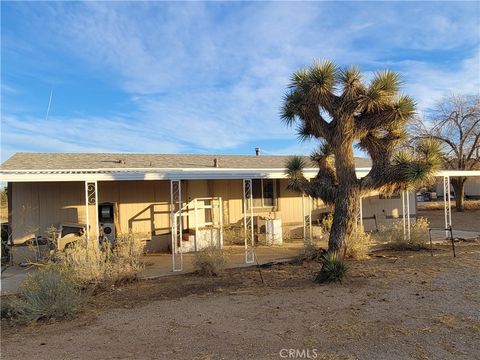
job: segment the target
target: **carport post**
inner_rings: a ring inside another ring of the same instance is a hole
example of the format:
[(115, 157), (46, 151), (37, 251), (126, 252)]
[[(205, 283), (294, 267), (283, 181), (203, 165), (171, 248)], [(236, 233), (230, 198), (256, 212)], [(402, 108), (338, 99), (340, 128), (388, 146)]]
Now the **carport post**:
[(404, 190), (402, 192), (402, 203), (403, 225), (403, 234), (404, 240), (410, 240), (410, 215), (409, 196), (409, 192)]
[(445, 234), (447, 239), (449, 235), (449, 230), (448, 230), (451, 226), (452, 221), (451, 218), (451, 209), (450, 188), (450, 177), (448, 176), (444, 176), (443, 178), (444, 192), (444, 202), (445, 224)]
[[(181, 184), (181, 180), (170, 180), (170, 219), (172, 242), (172, 272), (178, 272), (183, 271), (183, 250), (182, 241), (183, 243), (182, 234), (182, 205)], [(179, 258), (177, 263), (176, 259), (177, 255)]]
[(222, 250), (223, 246), (223, 206), (222, 199), (220, 196), (219, 201), (219, 212), (220, 220), (219, 218), (220, 234), (220, 247)]
[[(306, 196), (305, 194), (302, 194), (302, 204), (303, 226), (303, 230), (304, 244), (309, 246), (312, 242), (313, 235), (312, 226), (312, 217), (311, 219), (312, 206), (311, 202), (312, 200), (310, 196)], [(308, 205), (307, 207), (305, 203), (309, 204)]]
[(406, 197), (407, 213), (407, 230), (408, 240), (412, 239), (411, 238), (411, 226), (410, 207), (410, 203), (409, 192), (407, 189), (406, 193)]
[(244, 235), (245, 257), (245, 263), (247, 264), (254, 263), (254, 237), (253, 214), (253, 196), (252, 179), (243, 179), (243, 205), (244, 227)]

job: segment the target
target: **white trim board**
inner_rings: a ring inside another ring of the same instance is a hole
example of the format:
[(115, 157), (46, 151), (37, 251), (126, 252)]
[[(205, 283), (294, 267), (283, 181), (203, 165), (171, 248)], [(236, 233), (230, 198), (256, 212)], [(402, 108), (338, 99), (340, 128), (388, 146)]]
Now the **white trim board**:
[[(281, 179), (287, 177), (283, 168), (261, 169), (194, 168), (176, 169), (152, 168), (133, 168), (129, 169), (115, 168), (110, 169), (58, 169), (49, 170), (45, 169), (27, 170), (0, 170), (0, 181), (7, 182), (52, 182), (75, 181), (117, 181), (140, 180), (178, 180), (233, 179), (258, 178), (266, 178)], [(465, 177), (480, 176), (480, 170), (441, 170), (434, 176), (441, 177), (447, 176), (451, 177), (460, 176)], [(304, 169), (304, 176), (308, 178), (313, 178), (317, 175), (318, 169), (312, 168)], [(358, 178), (366, 176), (371, 168), (357, 168), (356, 173)]]

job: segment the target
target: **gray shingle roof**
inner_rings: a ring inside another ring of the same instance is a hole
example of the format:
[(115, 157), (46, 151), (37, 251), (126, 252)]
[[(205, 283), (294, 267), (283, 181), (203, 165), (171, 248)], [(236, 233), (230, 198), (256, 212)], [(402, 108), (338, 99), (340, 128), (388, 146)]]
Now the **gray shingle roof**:
[[(289, 156), (219, 155), (181, 154), (133, 154), (111, 153), (16, 153), (1, 165), (1, 170), (44, 170), (81, 169), (132, 168), (168, 168), (172, 169), (195, 168), (212, 168), (216, 157), (220, 168), (247, 169), (267, 169), (284, 168)], [(367, 167), (371, 166), (371, 161), (363, 158), (356, 158), (356, 167)], [(310, 167), (316, 167), (312, 163)]]

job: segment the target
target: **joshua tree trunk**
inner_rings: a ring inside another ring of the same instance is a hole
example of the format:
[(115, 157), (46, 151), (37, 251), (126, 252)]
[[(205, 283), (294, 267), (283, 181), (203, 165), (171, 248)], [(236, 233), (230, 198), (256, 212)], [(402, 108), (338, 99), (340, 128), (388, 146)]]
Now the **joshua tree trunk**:
[(332, 227), (329, 239), (328, 251), (341, 251), (351, 235), (354, 229), (355, 223), (357, 219), (356, 215), (358, 210), (360, 194), (356, 186), (352, 184), (351, 186), (345, 187), (339, 191), (337, 201), (335, 205), (335, 209)]
[[(464, 197), (465, 195), (464, 186), (466, 179), (465, 177), (456, 177), (451, 179), (451, 183), (453, 187), (456, 205), (456, 211), (459, 212), (463, 212), (464, 210)], [(446, 193), (445, 196), (447, 196)]]
[(336, 161), (335, 165), (338, 182), (338, 191), (335, 203), (335, 208), (332, 226), (329, 241), (328, 251), (341, 251), (347, 241), (352, 233), (357, 219), (357, 212), (359, 204), (360, 192), (356, 175), (353, 150), (350, 142), (340, 138), (340, 143), (337, 147)]

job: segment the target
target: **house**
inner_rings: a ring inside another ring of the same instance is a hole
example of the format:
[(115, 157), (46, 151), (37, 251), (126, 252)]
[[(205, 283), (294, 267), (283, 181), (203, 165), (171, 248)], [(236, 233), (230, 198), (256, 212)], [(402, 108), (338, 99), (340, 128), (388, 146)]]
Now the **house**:
[[(285, 170), (286, 156), (269, 156), (153, 154), (71, 153), (17, 153), (1, 165), (1, 180), (8, 183), (9, 207), (9, 222), (11, 226), (13, 242), (19, 244), (38, 236), (44, 236), (49, 226), (63, 226), (67, 229), (75, 224), (84, 224), (89, 238), (102, 234), (110, 239), (121, 233), (131, 232), (145, 239), (147, 250), (153, 252), (170, 251), (180, 243), (185, 251), (198, 250), (203, 240), (223, 241), (223, 229), (229, 226), (235, 226), (256, 233), (260, 232), (263, 219), (276, 219), (284, 237), (305, 237), (311, 224), (315, 225), (328, 208), (319, 200), (312, 200), (287, 189)], [(399, 196), (391, 198), (381, 198), (377, 193), (362, 199), (362, 215), (366, 229), (371, 230), (386, 222), (402, 217), (402, 200)], [(358, 176), (366, 173), (370, 165), (369, 159), (356, 158)], [(305, 173), (307, 177), (313, 178), (317, 171), (311, 162)], [(409, 200), (410, 213), (415, 216), (415, 197), (410, 193)]]

